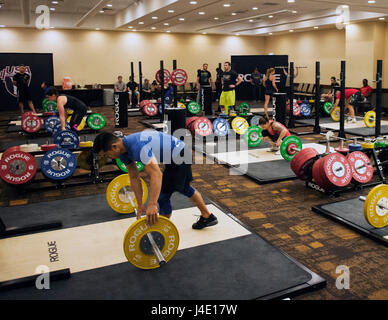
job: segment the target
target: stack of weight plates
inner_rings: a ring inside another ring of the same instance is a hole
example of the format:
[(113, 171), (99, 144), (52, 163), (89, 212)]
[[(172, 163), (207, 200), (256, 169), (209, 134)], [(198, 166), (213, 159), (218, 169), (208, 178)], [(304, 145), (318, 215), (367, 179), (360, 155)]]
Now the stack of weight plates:
[(315, 162), (312, 169), (312, 173), (314, 180), (318, 186), (326, 190), (330, 190), (339, 187), (344, 187), (350, 184), (353, 177), (352, 172), (351, 166), (348, 161), (346, 157), (339, 153), (332, 153), (328, 155), (321, 158)]

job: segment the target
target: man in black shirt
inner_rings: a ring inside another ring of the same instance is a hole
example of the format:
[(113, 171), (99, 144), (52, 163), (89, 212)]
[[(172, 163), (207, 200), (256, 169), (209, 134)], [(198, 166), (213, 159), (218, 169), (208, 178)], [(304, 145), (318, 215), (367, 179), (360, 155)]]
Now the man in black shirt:
[(211, 95), (213, 87), (214, 87), (211, 74), (208, 70), (208, 65), (206, 62), (203, 66), (202, 70), (198, 70), (197, 75), (196, 87), (198, 91), (197, 98), (197, 100), (205, 111), (205, 115), (212, 115), (212, 106)]
[(140, 102), (140, 95), (138, 89), (138, 85), (132, 78), (132, 76), (129, 77), (129, 81), (127, 84), (127, 88), (129, 95), (129, 104), (132, 105), (132, 94), (134, 94), (137, 100), (137, 107), (139, 106)]
[(24, 103), (28, 103), (28, 105), (30, 109), (33, 113), (36, 113), (31, 97), (28, 84), (31, 76), (24, 72), (27, 70), (23, 64), (18, 67), (18, 73), (16, 73), (13, 77), (13, 83), (18, 89), (18, 102), (21, 113), (22, 116), (24, 112)]
[(259, 71), (257, 67), (256, 67), (251, 75), (251, 81), (253, 94), (253, 98), (257, 103), (260, 99), (261, 102), (261, 95), (262, 79), (262, 75)]
[(340, 86), (337, 81), (335, 76), (332, 76), (331, 79), (331, 83), (330, 85), (331, 89), (327, 93), (323, 93), (321, 96), (321, 100), (334, 103), (334, 99), (336, 91), (338, 91)]
[(231, 66), (230, 62), (224, 62), (224, 70), (221, 81), (222, 83), (222, 91), (220, 99), (220, 104), (222, 113), (229, 114), (229, 110), (232, 111), (235, 104), (235, 88), (243, 81), (241, 77), (235, 71), (231, 70)]
[(80, 100), (72, 96), (63, 94), (59, 95), (58, 91), (54, 87), (50, 87), (46, 93), (46, 96), (48, 100), (57, 102), (57, 109), (59, 113), (59, 116), (61, 124), (62, 131), (66, 130), (66, 121), (67, 113), (65, 109), (71, 109), (74, 111), (71, 117), (69, 124), (73, 131), (79, 131), (78, 127), (82, 121), (84, 116), (87, 114), (87, 106)]
[(222, 90), (222, 83), (221, 81), (223, 72), (221, 68), (216, 68), (216, 83), (215, 81), (216, 89), (216, 101), (220, 101), (219, 100)]

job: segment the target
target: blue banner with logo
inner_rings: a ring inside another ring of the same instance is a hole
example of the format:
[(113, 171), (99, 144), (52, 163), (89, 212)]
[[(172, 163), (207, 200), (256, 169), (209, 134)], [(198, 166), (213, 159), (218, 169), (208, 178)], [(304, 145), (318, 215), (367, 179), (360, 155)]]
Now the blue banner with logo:
[[(233, 70), (241, 75), (243, 79), (243, 83), (239, 85), (236, 91), (236, 100), (253, 100), (253, 93), (251, 81), (251, 75), (256, 67), (257, 67), (260, 73), (264, 76), (269, 68), (273, 67), (284, 66), (288, 66), (288, 55), (243, 55), (239, 56), (231, 56), (232, 71)], [(279, 92), (284, 92), (284, 88), (286, 79), (282, 69), (276, 68), (276, 80)], [(261, 93), (261, 100), (264, 100), (264, 88), (262, 88)]]
[(41, 103), (44, 97), (44, 93), (40, 86), (43, 81), (47, 81), (52, 85), (54, 81), (53, 66), (53, 55), (50, 53), (0, 53), (0, 110), (2, 111), (19, 110), (17, 101), (18, 95), (17, 89), (13, 83), (12, 78), (17, 72), (17, 67), (22, 64), (26, 67), (25, 73), (30, 74), (29, 89), (32, 100), (36, 109), (41, 109)]

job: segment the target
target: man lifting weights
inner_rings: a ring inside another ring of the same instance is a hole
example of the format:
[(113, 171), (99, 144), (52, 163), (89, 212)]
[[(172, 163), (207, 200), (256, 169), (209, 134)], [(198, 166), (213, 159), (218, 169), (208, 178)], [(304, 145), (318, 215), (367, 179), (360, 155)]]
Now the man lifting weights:
[[(346, 120), (346, 122), (351, 123), (356, 123), (356, 118), (355, 114), (354, 105), (355, 103), (364, 101), (360, 91), (356, 89), (346, 89), (345, 92), (345, 113), (347, 109), (349, 112), (349, 116)], [(333, 106), (331, 113), (335, 112), (335, 108), (338, 107), (340, 101), (341, 95), (341, 91), (337, 91), (336, 96), (336, 100)], [(333, 96), (329, 96), (330, 98)]]
[(82, 121), (84, 116), (87, 114), (87, 106), (80, 100), (72, 96), (63, 94), (59, 94), (57, 90), (53, 86), (46, 91), (46, 96), (49, 101), (57, 101), (57, 109), (59, 113), (59, 116), (61, 124), (62, 131), (66, 130), (66, 119), (67, 113), (65, 109), (72, 109), (73, 111), (69, 124), (72, 130), (79, 131), (78, 128)]
[[(146, 130), (148, 131), (138, 132), (121, 138), (117, 137), (111, 133), (105, 132), (99, 134), (95, 139), (93, 149), (94, 152), (102, 156), (106, 156), (112, 159), (119, 158), (126, 165), (134, 193), (138, 204), (137, 220), (142, 214), (146, 214), (147, 224), (152, 225), (158, 221), (158, 213), (170, 219), (172, 212), (172, 208), (170, 199), (173, 193), (177, 191), (189, 198), (200, 211), (201, 215), (197, 222), (192, 225), (192, 229), (200, 229), (216, 225), (218, 222), (217, 218), (208, 210), (200, 193), (189, 184), (192, 180), (191, 161), (191, 150), (185, 147), (184, 142), (170, 135), (161, 132)], [(143, 192), (140, 177), (136, 165), (136, 161), (143, 163), (145, 171), (150, 176), (150, 193), (149, 202), (147, 208), (142, 204)], [(166, 165), (163, 174), (159, 167), (159, 163)], [(187, 155), (190, 155), (190, 159), (186, 160)]]

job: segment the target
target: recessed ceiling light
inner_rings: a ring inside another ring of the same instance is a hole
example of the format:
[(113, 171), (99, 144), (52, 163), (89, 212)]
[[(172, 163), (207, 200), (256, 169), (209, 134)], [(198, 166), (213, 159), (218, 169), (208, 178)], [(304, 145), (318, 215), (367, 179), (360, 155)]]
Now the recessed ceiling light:
[(295, 14), (298, 12), (295, 10), (293, 10), (292, 13)]
[(53, 8), (50, 8), (51, 11), (55, 11), (57, 9)]
[(269, 33), (269, 35), (273, 35), (273, 33)]
[(172, 10), (168, 10), (168, 13), (174, 13), (176, 11)]
[(214, 20), (219, 20), (219, 18), (218, 17), (214, 17)]
[(190, 1), (190, 4), (193, 5), (197, 4), (197, 1)]
[(258, 8), (257, 7), (253, 7), (252, 10), (258, 10)]
[(184, 18), (179, 18), (179, 21), (184, 21), (186, 19)]
[(128, 26), (129, 29), (132, 29), (134, 27), (132, 26)]
[(137, 24), (143, 25), (145, 23), (141, 21)]
[(169, 33), (172, 31), (168, 30), (165, 32)]
[(104, 13), (104, 10), (101, 10), (98, 12), (103, 13)]
[(107, 7), (112, 7), (114, 5), (110, 4), (107, 4)]
[(204, 12), (200, 12), (197, 14), (203, 15), (206, 13)]
[(153, 16), (153, 17), (151, 18), (155, 20), (159, 18), (157, 16)]
[(273, 18), (275, 16), (271, 15), (269, 16), (267, 17), (269, 18)]
[(295, 31), (291, 29), (290, 31), (289, 29), (289, 32), (293, 32)]
[(379, 18), (379, 20), (386, 20), (384, 19), (386, 18), (383, 17)]
[(155, 30), (157, 28), (155, 27), (151, 27), (152, 30)]
[(319, 29), (319, 27), (315, 26), (314, 29)]
[(296, 1), (294, 0), (288, 0), (288, 3), (294, 3)]
[(58, 1), (52, 1), (52, 4), (58, 4)]
[(249, 22), (253, 22), (255, 20), (251, 19), (250, 18)]
[(165, 26), (169, 26), (169, 23), (164, 23)]
[(234, 16), (238, 14), (233, 12), (231, 15)]
[(374, 4), (377, 2), (374, 0), (369, 0), (368, 3), (370, 4)]
[(225, 7), (230, 7), (232, 5), (227, 3), (222, 5)]

